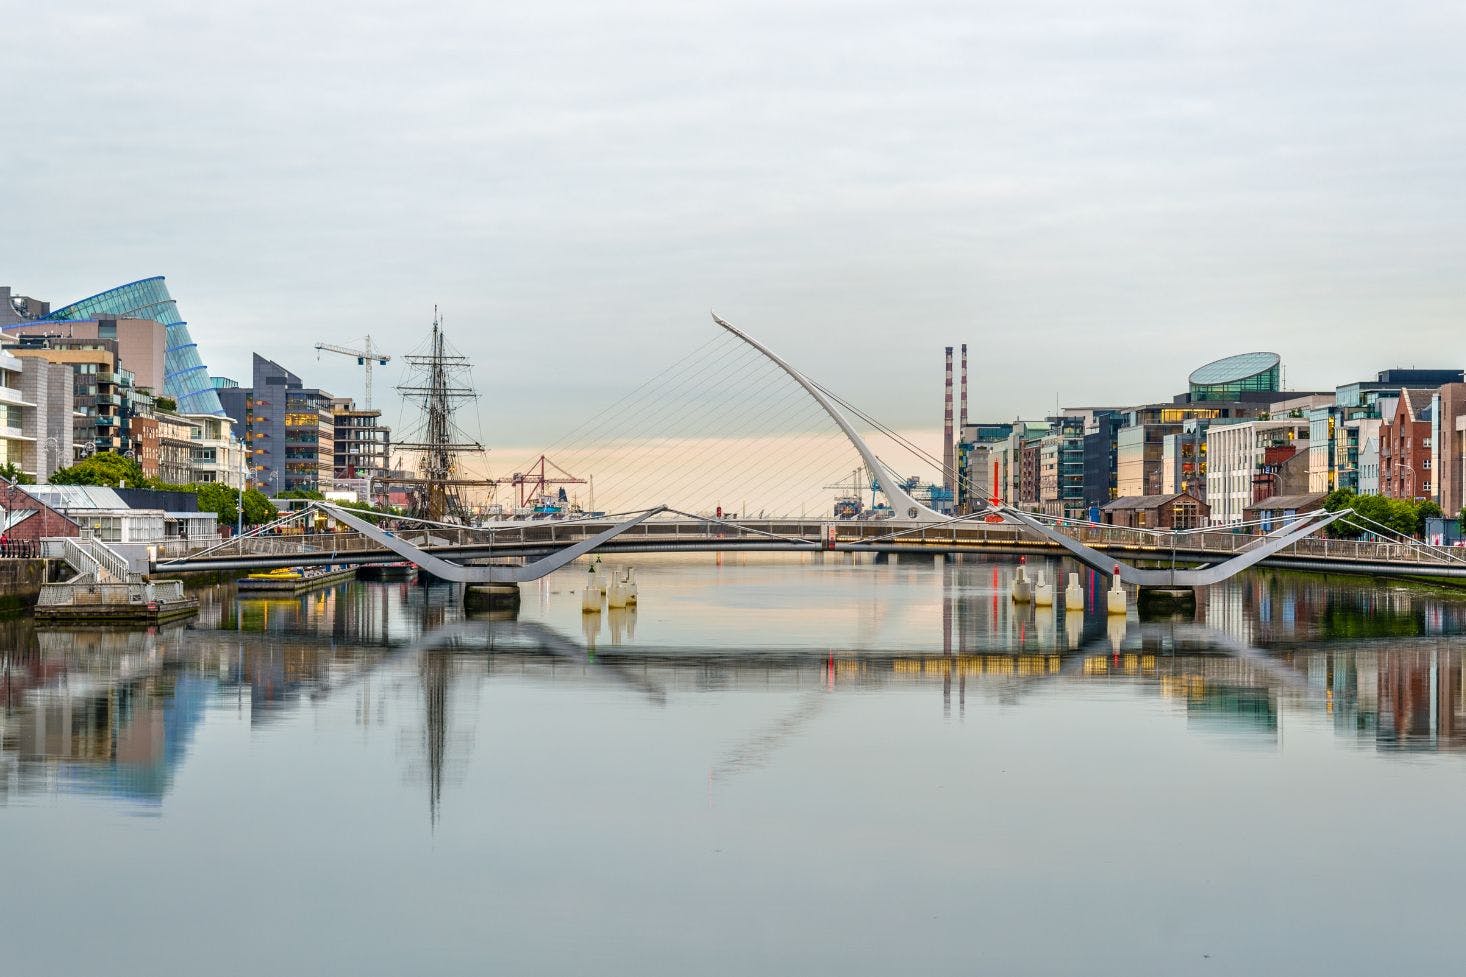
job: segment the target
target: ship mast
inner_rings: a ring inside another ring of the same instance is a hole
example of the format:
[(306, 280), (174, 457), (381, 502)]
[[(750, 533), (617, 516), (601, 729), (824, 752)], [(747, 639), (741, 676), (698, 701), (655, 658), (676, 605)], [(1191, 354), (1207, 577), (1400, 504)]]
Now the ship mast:
[(467, 513), (458, 493), (459, 485), (480, 483), (462, 479), (459, 454), (466, 451), (484, 453), (483, 445), (465, 434), (453, 419), (460, 402), (476, 399), (477, 395), (468, 379), (471, 362), (446, 343), (436, 306), (427, 350), (405, 356), (410, 372), (409, 379), (397, 388), (402, 396), (419, 404), (422, 411), (422, 423), (413, 433), (417, 439), (397, 443), (396, 447), (419, 452), (420, 479), (409, 480), (420, 486), (415, 494), (412, 514), (436, 521), (465, 518)]

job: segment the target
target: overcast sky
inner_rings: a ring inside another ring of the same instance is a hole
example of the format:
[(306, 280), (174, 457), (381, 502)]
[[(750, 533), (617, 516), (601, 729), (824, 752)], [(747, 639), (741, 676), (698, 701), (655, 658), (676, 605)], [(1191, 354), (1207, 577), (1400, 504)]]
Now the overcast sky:
[(248, 380), (249, 352), (259, 350), (322, 386), (356, 393), (360, 374), (343, 359), (317, 362), (312, 343), (372, 336), (394, 353), (416, 343), (440, 304), (452, 339), (476, 360), (491, 444), (545, 441), (709, 337), (711, 307), (894, 426), (940, 426), (942, 346), (971, 343), (975, 417), (1038, 416), (1054, 406), (1167, 398), (1203, 360), (1260, 347), (1282, 353), (1290, 386), (1325, 389), (1393, 365), (1466, 365), (1466, 57), (1466, 6), (1443, 3), (1065, 3), (679, 2), (393, 3), (0, 2), (6, 142), (0, 153), (0, 283), (59, 304), (137, 277), (165, 274), (212, 371)]

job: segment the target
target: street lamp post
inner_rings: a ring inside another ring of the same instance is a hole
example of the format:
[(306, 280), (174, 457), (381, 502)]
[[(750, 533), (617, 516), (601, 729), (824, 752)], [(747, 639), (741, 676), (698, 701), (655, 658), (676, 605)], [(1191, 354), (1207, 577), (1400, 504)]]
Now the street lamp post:
[(243, 532), (243, 513), (245, 496), (247, 481), (245, 478), (245, 470), (242, 457), (240, 470), (241, 480), (241, 484), (238, 490), (237, 503), (236, 507), (237, 514), (236, 537), (241, 536)]

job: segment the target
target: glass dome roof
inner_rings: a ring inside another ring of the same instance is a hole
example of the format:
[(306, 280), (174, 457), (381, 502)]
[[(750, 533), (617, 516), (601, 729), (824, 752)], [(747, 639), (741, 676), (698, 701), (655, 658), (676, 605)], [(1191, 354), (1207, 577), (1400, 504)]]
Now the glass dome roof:
[(1280, 365), (1280, 356), (1272, 352), (1251, 352), (1235, 355), (1213, 361), (1198, 368), (1190, 376), (1188, 382), (1194, 385), (1213, 385), (1234, 383), (1266, 372)]

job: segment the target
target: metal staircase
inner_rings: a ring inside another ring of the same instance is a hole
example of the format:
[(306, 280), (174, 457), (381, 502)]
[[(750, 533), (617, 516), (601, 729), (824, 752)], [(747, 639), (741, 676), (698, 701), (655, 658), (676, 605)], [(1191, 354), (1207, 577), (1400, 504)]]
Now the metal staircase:
[(135, 584), (144, 582), (144, 575), (131, 570), (127, 559), (94, 537), (58, 537), (42, 540), (43, 553), (46, 557), (63, 560), (77, 574), (66, 583)]

